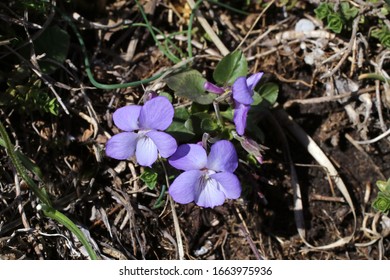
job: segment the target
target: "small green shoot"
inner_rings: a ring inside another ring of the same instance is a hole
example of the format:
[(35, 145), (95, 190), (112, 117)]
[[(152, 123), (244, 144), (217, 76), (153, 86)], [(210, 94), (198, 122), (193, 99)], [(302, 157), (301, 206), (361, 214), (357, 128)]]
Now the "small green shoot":
[(158, 173), (154, 170), (150, 168), (145, 168), (144, 172), (140, 175), (140, 180), (143, 181), (150, 190), (154, 190), (156, 186), (158, 177)]
[(372, 205), (375, 210), (388, 214), (390, 210), (390, 179), (387, 181), (377, 181), (376, 184), (379, 190), (377, 196)]
[(359, 9), (351, 5), (347, 2), (343, 0), (336, 11), (333, 4), (329, 3), (321, 3), (314, 11), (317, 18), (326, 22), (327, 24), (327, 28), (335, 33), (340, 33), (344, 30), (349, 30), (352, 24), (353, 19), (357, 17), (359, 13)]

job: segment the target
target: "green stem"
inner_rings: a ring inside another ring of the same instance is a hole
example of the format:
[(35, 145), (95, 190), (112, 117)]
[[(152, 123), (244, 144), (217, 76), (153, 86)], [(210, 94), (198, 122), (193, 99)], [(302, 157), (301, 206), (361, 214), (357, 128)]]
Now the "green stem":
[(45, 204), (40, 204), (37, 208), (38, 210), (42, 210), (45, 215), (46, 216), (54, 220), (63, 225), (75, 235), (83, 245), (86, 249), (89, 255), (92, 260), (98, 260), (99, 258), (96, 254), (92, 247), (89, 243), (87, 239), (80, 229), (66, 216), (57, 210)]
[(13, 144), (12, 144), (4, 126), (0, 120), (0, 134), (3, 140), (7, 153), (11, 160), (17, 172), (26, 183), (32, 190), (39, 199), (44, 203), (50, 206), (51, 204), (50, 200), (47, 194), (44, 189), (38, 187), (34, 181), (27, 175), (27, 171), (23, 165), (15, 152), (15, 148)]
[[(161, 77), (163, 73), (160, 73), (153, 76), (149, 78), (143, 80), (132, 82), (121, 84), (104, 84), (97, 81), (95, 79), (92, 73), (90, 63), (88, 57), (87, 51), (85, 46), (84, 41), (81, 35), (78, 31), (74, 24), (71, 22), (69, 18), (69, 23), (75, 34), (79, 42), (82, 52), (84, 56), (84, 63), (86, 72), (91, 84), (97, 88), (107, 90), (119, 89), (120, 88), (134, 87), (151, 82)], [(66, 18), (68, 17), (63, 16)]]
[(83, 39), (81, 35), (72, 21), (69, 17), (59, 10), (62, 16), (68, 23), (71, 28), (75, 34), (80, 45), (82, 52), (84, 56), (84, 62), (85, 70), (89, 80), (90, 80), (91, 84), (97, 88), (105, 90), (110, 90), (130, 87), (134, 87), (149, 83), (158, 79), (165, 74), (164, 72), (156, 74), (149, 78), (143, 80), (131, 82), (120, 84), (104, 84), (96, 81), (92, 73), (89, 59), (88, 58), (88, 53)]
[(196, 11), (201, 3), (202, 3), (202, 0), (198, 0), (195, 4), (194, 8), (193, 8), (189, 19), (187, 35), (187, 43), (188, 57), (191, 58), (193, 57), (192, 50), (192, 28), (195, 15)]
[[(21, 161), (22, 165), (26, 167), (26, 169), (30, 171), (39, 178), (40, 181), (43, 181), (43, 175), (39, 167), (26, 156), (18, 150), (16, 150), (15, 153), (18, 159)], [(0, 146), (6, 147), (5, 141), (1, 138), (0, 139)]]
[(46, 216), (53, 219), (57, 221), (73, 232), (83, 245), (86, 249), (91, 259), (98, 259), (97, 255), (92, 248), (84, 234), (80, 230), (70, 219), (60, 212), (51, 207), (52, 204), (44, 188), (39, 188), (35, 182), (30, 178), (25, 167), (20, 159), (21, 158), (17, 152), (8, 135), (4, 126), (0, 120), (0, 145), (5, 147), (6, 151), (12, 162), (16, 170), (19, 175), (26, 183), (42, 203), (40, 206)]
[(152, 208), (153, 209), (155, 209), (159, 207), (161, 202), (162, 202), (165, 195), (166, 191), (167, 188), (165, 184), (163, 184), (162, 187), (160, 194), (158, 198), (154, 204)]
[[(92, 73), (91, 68), (90, 62), (88, 58), (88, 53), (83, 39), (80, 33), (71, 19), (65, 13), (58, 9), (57, 10), (61, 15), (63, 19), (67, 22), (73, 31), (80, 45), (82, 53), (84, 57), (84, 64), (86, 73), (88, 78), (93, 86), (100, 89), (107, 90), (111, 90), (123, 88), (134, 87), (149, 83), (158, 79), (170, 72), (170, 70), (163, 72), (158, 73), (149, 78), (138, 81), (136, 81), (120, 84), (104, 84), (96, 81)], [(166, 52), (157, 39), (154, 32), (153, 28), (150, 24), (142, 8), (136, 0), (136, 2), (146, 23), (144, 24), (149, 30), (153, 38), (161, 51), (171, 60), (176, 63), (181, 63), (181, 60), (175, 56), (171, 53)]]
[(375, 79), (383, 82), (390, 83), (390, 79), (387, 79), (383, 76), (379, 74), (373, 73), (364, 73), (366, 74), (361, 74), (358, 78), (359, 80), (364, 79)]
[[(171, 51), (169, 49), (167, 43), (168, 43), (177, 51), (183, 56), (183, 53), (181, 49), (177, 46), (174, 43), (170, 38), (172, 36), (183, 34), (184, 34), (188, 31), (184, 31), (174, 32), (170, 34), (165, 34), (159, 29), (155, 27), (151, 26), (152, 29), (160, 34), (164, 39), (164, 44), (166, 51), (173, 55)], [(132, 26), (137, 27), (137, 26), (149, 28), (147, 24), (143, 23), (136, 23), (132, 24)], [(173, 62), (177, 62), (177, 59), (174, 59)], [(165, 55), (167, 56), (168, 55), (164, 52)], [(157, 36), (156, 39), (157, 41)]]
[(181, 62), (180, 61), (180, 59), (171, 53), (166, 51), (165, 50), (158, 41), (153, 29), (144, 11), (142, 6), (140, 5), (138, 0), (135, 0), (136, 3), (139, 9), (147, 27), (150, 33), (158, 47), (169, 59), (175, 63)]
[(244, 15), (249, 15), (250, 13), (237, 9), (227, 4), (225, 4), (221, 2), (214, 0), (208, 0), (206, 1), (214, 4), (215, 4), (232, 11), (236, 13), (238, 13)]

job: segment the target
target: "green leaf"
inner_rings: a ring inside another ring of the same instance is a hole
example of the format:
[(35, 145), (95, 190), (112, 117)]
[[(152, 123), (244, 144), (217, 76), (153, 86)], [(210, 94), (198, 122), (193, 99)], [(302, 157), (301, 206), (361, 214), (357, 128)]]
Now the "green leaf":
[(200, 125), (202, 130), (205, 132), (211, 132), (216, 131), (219, 127), (215, 120), (214, 120), (210, 118), (206, 118), (202, 120)]
[(336, 33), (340, 33), (342, 31), (343, 27), (344, 24), (342, 19), (340, 15), (336, 13), (335, 13), (328, 15), (327, 20), (328, 22), (327, 27), (331, 30)]
[(191, 140), (195, 135), (195, 134), (192, 129), (192, 127), (191, 120), (187, 120), (186, 122), (178, 121), (173, 121), (172, 123), (165, 132), (166, 132), (173, 136), (177, 141), (181, 142), (185, 142)]
[(382, 45), (387, 48), (390, 48), (390, 33), (389, 31), (381, 35), (379, 39)]
[(386, 181), (378, 180), (376, 183), (377, 186), (380, 191), (383, 192), (386, 190), (387, 183)]
[(390, 208), (390, 198), (382, 193), (380, 192), (379, 192), (376, 199), (375, 200), (372, 205), (375, 210), (385, 213), (389, 212)]
[(57, 100), (58, 99), (54, 98), (49, 102), (48, 107), (48, 109), (50, 113), (56, 116), (58, 115), (58, 105)]
[(379, 39), (384, 33), (383, 34), (383, 29), (380, 29), (376, 27), (371, 30), (371, 35), (374, 39), (375, 38)]
[(166, 131), (166, 132), (170, 134), (180, 142), (185, 141), (191, 140), (195, 135), (193, 131), (192, 125), (192, 121), (190, 118), (190, 114), (186, 108), (182, 107), (180, 108), (176, 108), (175, 111), (174, 116), (174, 120), (170, 126)]
[(333, 8), (330, 4), (326, 3), (321, 3), (314, 11), (315, 13), (317, 18), (321, 20), (326, 19), (332, 12), (333, 14)]
[(186, 70), (188, 71), (181, 72), (177, 74), (165, 78), (165, 82), (167, 83), (168, 87), (174, 91), (177, 96), (187, 98), (195, 102), (202, 104), (211, 104), (216, 97), (216, 95), (211, 93), (206, 93), (204, 89), (204, 85), (206, 81), (203, 77), (201, 73), (196, 70)]
[(227, 111), (222, 111), (220, 112), (221, 116), (231, 121), (233, 120), (234, 114), (233, 109), (230, 107), (229, 107), (225, 110)]
[(374, 209), (375, 209), (384, 213), (388, 213), (390, 210), (390, 178), (388, 181), (384, 181), (378, 180), (376, 184), (379, 190), (378, 194), (375, 200), (372, 205)]
[(158, 173), (152, 169), (148, 168), (145, 168), (144, 172), (140, 175), (140, 179), (145, 183), (150, 190), (152, 190), (156, 187), (158, 175)]
[(201, 136), (205, 132), (203, 128), (202, 127), (202, 122), (206, 119), (210, 119), (210, 114), (205, 112), (196, 112), (198, 113), (193, 113), (191, 116), (191, 124), (195, 135)]
[(271, 82), (269, 83), (262, 84), (258, 91), (259, 92), (255, 92), (253, 97), (254, 99), (254, 103), (253, 101), (252, 106), (256, 106), (259, 105), (269, 107), (273, 105), (277, 100), (278, 95), (279, 91), (279, 86), (276, 84)]
[(184, 124), (185, 128), (192, 132), (194, 131), (193, 128), (192, 120), (191, 118), (187, 120), (184, 122)]
[(277, 84), (273, 83), (265, 83), (260, 87), (259, 92), (262, 98), (269, 102), (270, 105), (274, 105), (277, 100), (278, 95), (279, 91), (279, 87)]
[(176, 120), (180, 120), (185, 121), (189, 119), (190, 118), (190, 114), (187, 109), (183, 107), (178, 107), (180, 108), (176, 108), (174, 114), (174, 119)]
[(260, 121), (259, 116), (261, 116), (263, 112), (272, 106), (277, 100), (279, 89), (278, 85), (270, 82), (262, 84), (258, 91), (255, 91), (253, 98), (255, 99), (248, 114), (247, 125), (246, 130), (257, 140), (263, 142), (265, 137), (263, 132), (258, 125)]
[[(52, 26), (45, 29), (41, 35), (34, 42), (34, 46), (36, 54), (39, 55), (46, 53), (45, 58), (51, 59), (61, 64), (65, 61), (69, 48), (70, 41), (70, 37), (68, 33), (64, 30), (57, 26)], [(44, 73), (49, 74), (55, 71), (59, 67), (52, 63), (44, 61), (39, 62), (41, 68)]]
[(200, 112), (208, 112), (210, 110), (210, 106), (208, 105), (196, 103), (192, 103), (194, 104), (191, 104), (189, 111), (192, 114)]
[(390, 0), (386, 0), (388, 1), (388, 6), (386, 6), (382, 7), (380, 12), (381, 14), (382, 15), (386, 17), (389, 15), (390, 11)]
[(245, 57), (241, 51), (234, 51), (223, 58), (218, 64), (215, 69), (213, 74), (213, 78), (217, 84), (221, 85), (226, 86), (232, 85), (237, 78), (241, 76), (247, 76), (248, 68), (247, 61)]
[(390, 31), (386, 26), (382, 26), (382, 28), (375, 27), (371, 32), (371, 36), (378, 39), (384, 47), (390, 48)]
[(390, 178), (388, 181), (384, 181), (378, 180), (376, 183), (377, 186), (380, 192), (387, 193), (389, 193), (390, 195)]
[(355, 18), (358, 15), (359, 11), (357, 8), (352, 6), (352, 8), (348, 2), (341, 2), (340, 6), (341, 8), (341, 12), (345, 18), (346, 20), (350, 20)]
[(166, 92), (161, 92), (160, 91), (159, 96), (163, 96), (167, 97), (170, 102), (172, 103), (173, 101), (172, 95)]

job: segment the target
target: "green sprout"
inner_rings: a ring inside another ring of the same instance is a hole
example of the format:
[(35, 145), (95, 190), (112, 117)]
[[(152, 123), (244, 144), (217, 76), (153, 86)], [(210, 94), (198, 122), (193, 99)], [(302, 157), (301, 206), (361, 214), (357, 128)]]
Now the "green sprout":
[(388, 27), (384, 25), (380, 28), (376, 28), (372, 30), (371, 36), (378, 39), (383, 46), (387, 48), (390, 48), (390, 31)]
[(387, 214), (389, 212), (390, 208), (390, 179), (387, 181), (377, 181), (376, 184), (379, 190), (377, 197), (373, 203), (372, 205), (375, 210), (382, 212)]
[(350, 6), (349, 2), (341, 2), (339, 7), (336, 11), (332, 4), (327, 3), (323, 3), (318, 6), (314, 11), (317, 18), (326, 22), (327, 24), (327, 28), (336, 33), (341, 33), (343, 29), (348, 29), (353, 19), (356, 18), (360, 11), (356, 7)]

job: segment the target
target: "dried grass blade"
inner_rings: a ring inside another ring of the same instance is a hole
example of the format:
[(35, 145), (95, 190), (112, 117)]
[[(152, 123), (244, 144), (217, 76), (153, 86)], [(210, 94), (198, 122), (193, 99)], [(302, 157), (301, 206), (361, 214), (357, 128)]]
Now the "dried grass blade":
[(334, 166), (324, 153), (309, 135), (283, 110), (276, 110), (275, 115), (277, 118), (288, 130), (307, 150), (318, 163), (326, 168), (333, 179), (337, 187), (344, 197), (350, 208), (354, 219), (353, 226), (353, 230), (351, 234), (327, 245), (319, 246), (313, 246), (305, 239), (304, 232), (300, 227), (302, 225), (303, 221), (302, 205), (302, 201), (300, 193), (300, 189), (294, 168), (292, 168), (293, 173), (292, 177), (295, 196), (294, 208), (298, 224), (298, 231), (304, 243), (312, 249), (319, 250), (326, 250), (344, 245), (350, 242), (355, 234), (357, 223), (357, 217), (351, 197), (345, 185)]
[[(210, 25), (199, 10), (196, 10), (196, 15), (199, 22), (210, 37), (210, 38), (214, 43), (222, 55), (225, 56), (230, 52), (223, 43), (214, 31)], [(191, 8), (193, 10), (196, 6), (195, 2), (192, 0), (187, 0), (187, 2)]]

